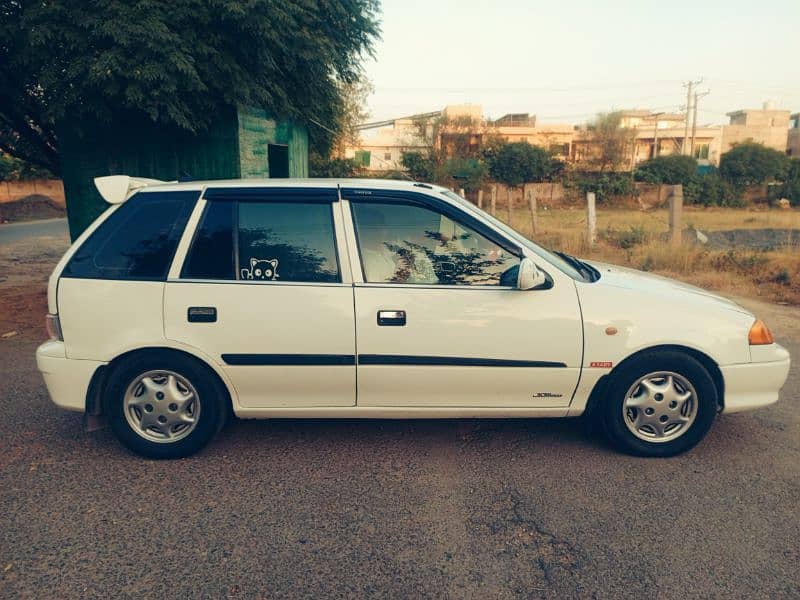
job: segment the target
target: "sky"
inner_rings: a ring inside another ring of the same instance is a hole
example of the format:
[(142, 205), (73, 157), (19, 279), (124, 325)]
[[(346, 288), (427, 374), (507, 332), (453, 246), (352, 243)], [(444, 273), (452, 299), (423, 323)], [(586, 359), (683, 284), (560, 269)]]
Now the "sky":
[(469, 0), (384, 0), (382, 4), (382, 40), (375, 45), (375, 57), (365, 60), (365, 70), (376, 91), (367, 100), (373, 121), (438, 110), (449, 104), (480, 104), (484, 115), (494, 119), (510, 112), (534, 113), (540, 122), (581, 123), (591, 119), (597, 112), (615, 109), (646, 108), (656, 111), (680, 111), (686, 103), (685, 81), (703, 79), (697, 90), (711, 92), (699, 101), (698, 124), (727, 123), (725, 113), (742, 108), (759, 108), (768, 100), (776, 107), (800, 112), (800, 0), (672, 0), (657, 2), (649, 0), (566, 0), (554, 1), (497, 0), (492, 2)]

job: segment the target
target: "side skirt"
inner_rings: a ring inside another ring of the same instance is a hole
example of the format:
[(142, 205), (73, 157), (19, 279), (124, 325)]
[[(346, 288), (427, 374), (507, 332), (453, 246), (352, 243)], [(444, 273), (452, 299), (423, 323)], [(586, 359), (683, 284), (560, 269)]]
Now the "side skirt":
[(567, 416), (568, 407), (552, 408), (501, 408), (423, 407), (371, 407), (349, 406), (343, 407), (266, 408), (239, 408), (235, 410), (236, 417), (247, 419), (307, 418), (380, 419), (469, 419), (492, 418), (558, 418)]

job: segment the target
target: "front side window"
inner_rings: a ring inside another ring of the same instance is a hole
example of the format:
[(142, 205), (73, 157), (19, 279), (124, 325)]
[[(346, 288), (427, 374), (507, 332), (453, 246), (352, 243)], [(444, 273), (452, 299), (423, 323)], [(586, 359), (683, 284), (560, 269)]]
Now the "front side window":
[(258, 281), (301, 282), (339, 282), (340, 278), (337, 258), (331, 204), (325, 203), (235, 201), (209, 201), (186, 259), (182, 274), (183, 278)]
[(73, 256), (61, 275), (65, 277), (122, 280), (135, 280), (156, 281), (165, 280), (179, 240), (192, 209), (199, 195), (199, 191), (177, 191), (173, 192), (139, 192), (116, 209), (92, 234)]
[(519, 259), (488, 239), (442, 214), (420, 206), (390, 203), (354, 203), (352, 207), (365, 280), (371, 283), (394, 283), (436, 285), (491, 285), (514, 286), (517, 278)]

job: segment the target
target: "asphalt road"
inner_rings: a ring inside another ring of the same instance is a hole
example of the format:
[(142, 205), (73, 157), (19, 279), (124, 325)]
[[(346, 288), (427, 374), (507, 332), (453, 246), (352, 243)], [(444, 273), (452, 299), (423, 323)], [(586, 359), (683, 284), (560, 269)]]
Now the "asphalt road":
[[(667, 460), (644, 460), (616, 454), (574, 421), (313, 421), (233, 422), (202, 454), (181, 461), (155, 462), (134, 457), (118, 445), (107, 431), (83, 433), (78, 414), (62, 412), (51, 405), (34, 363), (32, 340), (0, 340), (0, 598), (153, 597), (349, 597), (436, 598), (797, 597), (800, 593), (800, 372), (794, 366), (781, 403), (758, 412), (719, 418), (708, 438), (690, 454)], [(789, 349), (800, 358), (800, 342)]]
[(68, 234), (67, 218), (57, 218), (14, 223), (10, 223), (0, 224), (0, 244), (31, 238), (57, 236), (61, 237)]

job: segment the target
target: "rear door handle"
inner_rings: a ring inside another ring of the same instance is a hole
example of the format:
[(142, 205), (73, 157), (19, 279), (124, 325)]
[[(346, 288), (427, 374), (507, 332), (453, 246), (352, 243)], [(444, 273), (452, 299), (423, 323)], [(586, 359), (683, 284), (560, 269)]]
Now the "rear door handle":
[(189, 307), (187, 313), (187, 318), (188, 322), (201, 323), (209, 323), (217, 321), (217, 309), (214, 307)]
[(380, 326), (404, 326), (406, 323), (406, 312), (403, 310), (382, 310), (377, 312), (377, 324)]

